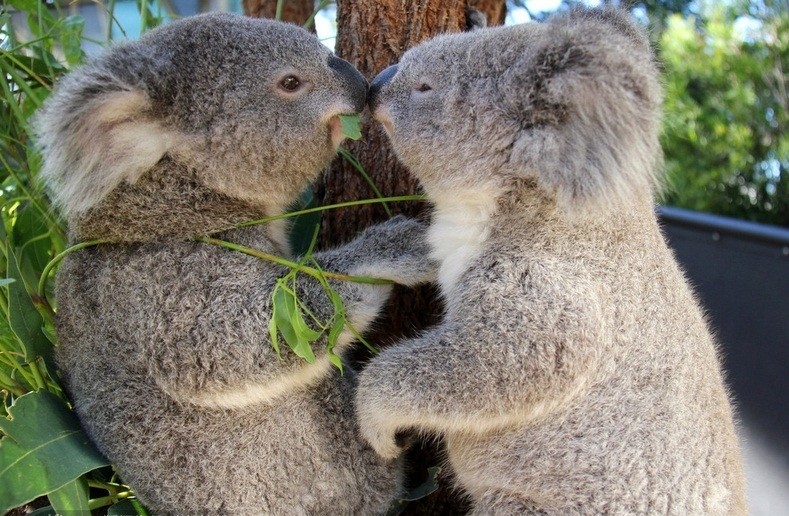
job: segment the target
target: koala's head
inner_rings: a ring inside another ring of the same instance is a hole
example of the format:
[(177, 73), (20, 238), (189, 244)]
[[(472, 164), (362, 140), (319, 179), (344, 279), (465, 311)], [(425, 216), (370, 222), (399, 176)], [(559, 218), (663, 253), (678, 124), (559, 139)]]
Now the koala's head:
[(658, 138), (661, 97), (658, 73), (647, 37), (623, 12), (605, 9), (575, 10), (555, 16), (544, 24), (535, 23), (440, 36), (408, 51), (399, 63), (383, 72), (371, 82), (369, 104), (376, 118), (384, 125), (397, 155), (419, 179), (431, 197), (463, 189), (472, 191), (484, 187), (505, 188), (526, 179), (554, 195), (560, 205), (571, 210), (590, 201), (650, 197), (655, 187), (660, 154)]
[(294, 25), (227, 14), (209, 14), (184, 19), (149, 32), (137, 41), (119, 44), (61, 80), (37, 122), (45, 159), (43, 174), (67, 218), (85, 213), (122, 183), (134, 184), (166, 156), (195, 172), (202, 185), (228, 196), (281, 209), (331, 160), (343, 136), (338, 115), (362, 111), (368, 83), (349, 63), (335, 57), (314, 35)]

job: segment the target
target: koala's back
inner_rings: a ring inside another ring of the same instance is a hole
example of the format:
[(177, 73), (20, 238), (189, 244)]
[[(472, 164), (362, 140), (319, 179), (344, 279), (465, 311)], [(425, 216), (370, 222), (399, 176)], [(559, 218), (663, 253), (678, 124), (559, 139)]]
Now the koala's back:
[[(517, 492), (533, 500), (540, 509), (553, 508), (561, 513), (606, 514), (716, 514), (745, 512), (743, 478), (736, 435), (715, 347), (702, 314), (651, 213), (619, 215), (598, 223), (546, 230), (539, 224), (508, 221), (495, 228), (485, 250), (460, 286), (465, 298), (456, 309), (461, 314), (485, 314), (488, 324), (502, 329), (516, 343), (519, 338), (518, 318), (535, 300), (527, 300), (529, 282), (554, 281), (581, 305), (596, 304), (595, 309), (585, 313), (601, 331), (597, 343), (600, 347), (591, 359), (597, 362), (568, 398), (555, 406), (536, 407), (519, 426), (482, 435), (478, 433), (447, 433), (449, 456), (461, 483), (477, 500), (492, 492)], [(563, 331), (561, 320), (545, 320)], [(561, 375), (562, 365), (557, 357), (555, 374)], [(486, 305), (483, 312), (478, 305), (482, 299)]]
[[(260, 315), (269, 312), (270, 284), (281, 272), (253, 258), (219, 248), (186, 242), (117, 247), (105, 246), (81, 251), (65, 260), (58, 277), (58, 363), (83, 425), (100, 450), (117, 466), (123, 480), (133, 486), (143, 502), (164, 511), (180, 512), (300, 514), (370, 513), (386, 505), (393, 494), (395, 470), (379, 459), (357, 438), (352, 410), (353, 371), (331, 374), (307, 389), (295, 389), (270, 404), (255, 404), (236, 410), (194, 405), (174, 398), (167, 391), (200, 392), (214, 376), (231, 385), (236, 367), (239, 378), (269, 368), (273, 379), (299, 369), (301, 360), (286, 353), (282, 363), (274, 356)], [(192, 374), (187, 358), (196, 363), (204, 359), (222, 366), (222, 347), (238, 346), (246, 333), (224, 317), (234, 296), (258, 296), (260, 314), (238, 314), (245, 324), (259, 324), (258, 340), (240, 350), (224, 371), (209, 371), (211, 378)], [(184, 348), (179, 356), (163, 348)], [(210, 309), (223, 316), (210, 318)], [(247, 243), (263, 246), (252, 237)]]

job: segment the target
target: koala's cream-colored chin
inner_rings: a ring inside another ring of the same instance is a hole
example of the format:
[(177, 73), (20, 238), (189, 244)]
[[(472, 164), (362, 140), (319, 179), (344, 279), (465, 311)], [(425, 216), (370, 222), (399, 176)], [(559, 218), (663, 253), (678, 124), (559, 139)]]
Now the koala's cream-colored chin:
[(334, 115), (336, 116), (331, 117), (328, 123), (329, 135), (330, 140), (334, 150), (336, 151), (339, 147), (346, 137), (343, 131), (341, 121), (338, 115)]
[(378, 106), (373, 113), (374, 119), (380, 123), (383, 127), (387, 135), (387, 136), (391, 137), (393, 133), (393, 125), (391, 120), (391, 116), (388, 110), (385, 106)]

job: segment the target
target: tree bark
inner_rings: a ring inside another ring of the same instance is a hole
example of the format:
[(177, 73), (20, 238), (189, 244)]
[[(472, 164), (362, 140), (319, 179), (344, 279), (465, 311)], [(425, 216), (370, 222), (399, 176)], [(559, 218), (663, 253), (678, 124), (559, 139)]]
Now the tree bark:
[[(504, 0), (422, 0), (406, 2), (401, 0), (337, 0), (337, 22), (338, 28), (336, 53), (353, 64), (369, 79), (391, 64), (396, 63), (406, 50), (438, 34), (467, 30), (467, 8), (472, 7), (486, 14), (489, 26), (503, 23), (506, 9)], [(363, 140), (347, 143), (347, 149), (357, 157), (370, 177), (384, 196), (407, 195), (419, 192), (418, 183), (397, 160), (382, 129), (366, 110), (362, 117)], [(418, 289), (397, 288), (375, 333), (369, 336), (371, 342), (381, 348), (401, 338), (410, 336), (439, 321), (444, 309), (434, 287), (426, 286)], [(320, 247), (336, 246), (350, 240), (364, 228), (388, 218), (384, 208), (377, 205), (323, 212)], [(351, 165), (339, 159), (332, 164), (316, 187), (316, 197), (324, 204), (374, 197), (374, 191)], [(462, 498), (448, 488), (448, 479), (445, 473), (438, 479), (441, 486), (438, 492), (409, 506), (403, 514), (463, 514), (468, 508)], [(414, 487), (425, 481), (427, 468), (442, 463), (440, 453), (431, 439), (418, 442), (405, 461), (412, 466), (406, 483)], [(424, 202), (390, 204), (392, 213), (428, 219), (430, 207)], [(355, 357), (362, 362), (365, 357)]]
[[(302, 26), (313, 13), (315, 6), (314, 0), (284, 0), (281, 21), (292, 23)], [(242, 0), (244, 14), (254, 17), (275, 18), (276, 12), (277, 0)], [(314, 29), (314, 23), (312, 27)]]

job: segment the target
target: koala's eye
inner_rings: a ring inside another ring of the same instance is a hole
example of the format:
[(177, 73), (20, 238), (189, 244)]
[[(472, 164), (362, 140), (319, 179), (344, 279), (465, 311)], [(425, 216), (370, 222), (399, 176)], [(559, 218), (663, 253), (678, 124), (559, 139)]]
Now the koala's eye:
[(425, 83), (421, 83), (416, 89), (416, 91), (421, 92), (425, 92), (430, 91), (433, 89), (432, 88), (429, 84)]
[(280, 81), (279, 86), (284, 90), (289, 92), (293, 92), (297, 90), (301, 87), (302, 83), (297, 77), (292, 75), (288, 75)]

